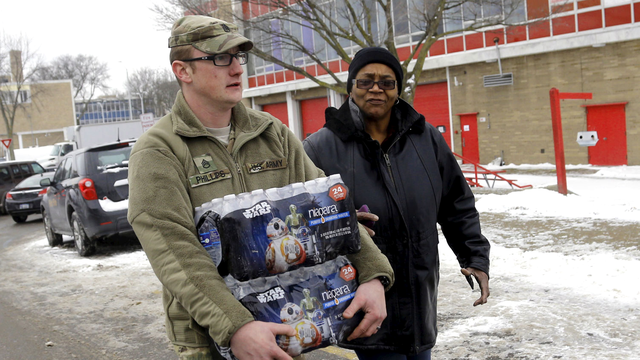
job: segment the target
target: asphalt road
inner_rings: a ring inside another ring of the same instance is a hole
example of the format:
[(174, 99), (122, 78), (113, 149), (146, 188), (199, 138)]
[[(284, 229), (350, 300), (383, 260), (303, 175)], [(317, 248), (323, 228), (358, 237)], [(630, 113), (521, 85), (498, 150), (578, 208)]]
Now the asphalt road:
[[(4, 360), (31, 359), (49, 359), (53, 360), (72, 359), (95, 359), (99, 360), (114, 359), (120, 359), (120, 357), (111, 357), (97, 351), (98, 347), (91, 343), (89, 334), (81, 334), (73, 330), (73, 326), (63, 326), (54, 319), (44, 317), (35, 309), (27, 312), (14, 305), (22, 299), (6, 292), (0, 292), (0, 355), (0, 359)], [(32, 240), (36, 233), (44, 235), (42, 220), (40, 215), (30, 215), (26, 223), (20, 224), (15, 223), (10, 216), (0, 216), (0, 252), (4, 252), (8, 248), (22, 245)], [(10, 282), (16, 280), (3, 277), (2, 281)]]
[[(137, 320), (131, 317), (106, 317), (101, 312), (82, 312), (82, 317), (70, 322), (70, 316), (56, 317), (57, 312), (38, 310), (59, 297), (54, 297), (40, 301), (32, 307), (24, 305), (25, 298), (35, 298), (32, 294), (4, 291), (0, 285), (0, 360), (19, 360), (23, 359), (56, 360), (81, 359), (94, 360), (137, 360), (141, 359), (172, 360), (177, 358), (173, 352), (167, 339), (161, 336), (155, 337), (140, 336), (139, 341), (125, 351), (104, 340), (109, 334), (98, 333), (100, 326), (89, 327), (85, 324), (103, 324), (104, 328), (120, 328), (133, 321), (141, 325), (149, 321), (142, 316)], [(10, 216), (0, 216), (0, 280), (10, 287), (12, 283), (21, 281), (17, 274), (24, 274), (24, 269), (12, 271), (10, 262), (3, 255), (10, 251), (44, 237), (42, 218), (38, 215), (30, 215), (26, 223), (16, 224)], [(355, 359), (355, 353), (334, 347), (330, 347), (305, 354), (307, 360), (334, 360)], [(25, 265), (34, 272), (43, 271), (38, 263)], [(64, 248), (73, 249), (73, 242), (65, 237)], [(94, 301), (96, 294), (86, 294), (87, 301)], [(117, 245), (119, 251), (127, 252), (127, 245)], [(139, 245), (130, 245), (130, 252), (139, 250)], [(104, 324), (105, 318), (114, 323), (108, 327)], [(57, 277), (51, 276), (51, 281), (62, 281)], [(118, 342), (117, 336), (113, 336), (113, 344)], [(103, 291), (110, 291), (108, 284)], [(56, 284), (46, 284), (54, 288)], [(26, 290), (35, 293), (36, 289)]]

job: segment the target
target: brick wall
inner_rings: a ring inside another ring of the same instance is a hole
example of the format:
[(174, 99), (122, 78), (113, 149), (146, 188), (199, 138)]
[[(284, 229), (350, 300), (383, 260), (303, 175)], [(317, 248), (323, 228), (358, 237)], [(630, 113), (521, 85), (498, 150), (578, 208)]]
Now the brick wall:
[[(450, 68), (452, 113), (479, 112), (478, 118), (485, 117), (487, 121), (478, 123), (480, 162), (487, 163), (503, 153), (506, 163), (555, 163), (549, 99), (549, 90), (554, 86), (562, 92), (593, 92), (593, 100), (563, 100), (561, 105), (566, 164), (588, 164), (588, 147), (579, 147), (576, 141), (577, 131), (586, 131), (586, 111), (581, 105), (623, 102), (629, 102), (626, 109), (627, 149), (629, 165), (640, 165), (640, 106), (637, 100), (640, 96), (640, 65), (636, 54), (640, 53), (640, 41), (628, 41), (595, 48), (591, 47), (502, 60), (503, 73), (512, 72), (515, 85), (485, 88), (483, 84), (483, 75), (499, 74), (498, 63), (478, 63)], [(440, 70), (429, 72), (437, 75), (430, 80), (447, 80)], [(454, 138), (454, 151), (461, 152), (459, 133)], [(454, 115), (454, 130), (460, 130), (460, 118)], [(454, 76), (462, 85), (454, 86), (453, 81)]]
[[(26, 104), (25, 108), (17, 112), (13, 129), (14, 133), (36, 131), (52, 129), (52, 130), (74, 125), (74, 119), (71, 81), (65, 81), (63, 82), (48, 82), (30, 85), (32, 96), (32, 100), (30, 104)], [(50, 133), (43, 133), (31, 135), (23, 135), (23, 146), (27, 147), (35, 145), (38, 138), (37, 143), (41, 146), (53, 144), (57, 142), (64, 141), (64, 136), (62, 132), (52, 132)], [(16, 135), (13, 140), (15, 143), (14, 148), (18, 148), (18, 136)]]

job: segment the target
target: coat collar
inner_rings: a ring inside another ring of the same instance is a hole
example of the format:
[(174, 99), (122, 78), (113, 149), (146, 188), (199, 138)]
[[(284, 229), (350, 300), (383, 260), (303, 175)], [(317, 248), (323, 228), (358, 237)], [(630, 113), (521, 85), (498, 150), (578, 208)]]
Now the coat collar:
[[(349, 105), (350, 99), (346, 99), (348, 100), (338, 109), (330, 107), (325, 110), (325, 115), (326, 121), (325, 126), (339, 137), (343, 141), (354, 139), (367, 139), (370, 137), (364, 131), (358, 127), (352, 116), (352, 112)], [(393, 107), (393, 113), (398, 122), (398, 135), (401, 136), (409, 132), (422, 133), (425, 129), (425, 120), (424, 116), (420, 114), (409, 104), (405, 100), (400, 99), (398, 104)]]

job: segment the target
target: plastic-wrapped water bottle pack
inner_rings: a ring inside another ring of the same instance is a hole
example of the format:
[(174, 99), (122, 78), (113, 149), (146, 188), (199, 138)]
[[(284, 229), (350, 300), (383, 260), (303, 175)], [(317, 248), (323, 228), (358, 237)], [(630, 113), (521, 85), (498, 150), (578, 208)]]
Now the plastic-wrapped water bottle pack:
[(242, 281), (279, 274), (303, 266), (313, 266), (343, 255), (357, 252), (360, 248), (358, 226), (353, 201), (339, 174), (302, 183), (296, 183), (283, 187), (225, 196), (206, 203), (196, 209), (195, 216), (201, 241), (218, 267), (219, 273), (223, 276), (230, 274), (236, 279)]
[(230, 276), (224, 277), (227, 285), (236, 298), (253, 314), (256, 320), (262, 321), (288, 324), (296, 330), (296, 335), (291, 337), (281, 335), (276, 339), (280, 347), (292, 356), (337, 343), (345, 339), (355, 328), (363, 317), (362, 312), (350, 319), (343, 318), (342, 314), (354, 296), (357, 288), (356, 271), (344, 255), (313, 267), (304, 267), (274, 276), (242, 282), (237, 281)]
[[(262, 189), (212, 200), (195, 209), (195, 219), (201, 243), (211, 257), (232, 293), (253, 315), (256, 320), (289, 324), (297, 331), (294, 337), (280, 336), (276, 339), (280, 347), (292, 356), (336, 343), (347, 337), (362, 319), (362, 314), (346, 321), (342, 315), (354, 296), (358, 285), (356, 270), (343, 255), (360, 251), (360, 239), (356, 214), (353, 201), (339, 174), (302, 183), (296, 183), (279, 188)], [(219, 347), (219, 351), (228, 359), (235, 359), (229, 349)]]

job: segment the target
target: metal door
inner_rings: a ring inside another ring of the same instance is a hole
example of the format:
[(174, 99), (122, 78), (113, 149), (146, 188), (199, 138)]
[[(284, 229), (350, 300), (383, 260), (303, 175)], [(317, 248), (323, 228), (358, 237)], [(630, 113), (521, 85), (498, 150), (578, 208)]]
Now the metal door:
[[(461, 128), (461, 136), (462, 156), (470, 161), (474, 163), (479, 163), (479, 150), (477, 118), (477, 113), (470, 113), (466, 114), (457, 114), (460, 116)], [(467, 161), (463, 161), (463, 163), (467, 163)]]
[(589, 160), (589, 164), (596, 165), (627, 165), (627, 151), (626, 124), (625, 103), (620, 103), (596, 105), (586, 105), (587, 113), (587, 131), (597, 131), (599, 140), (596, 145), (588, 147)]

